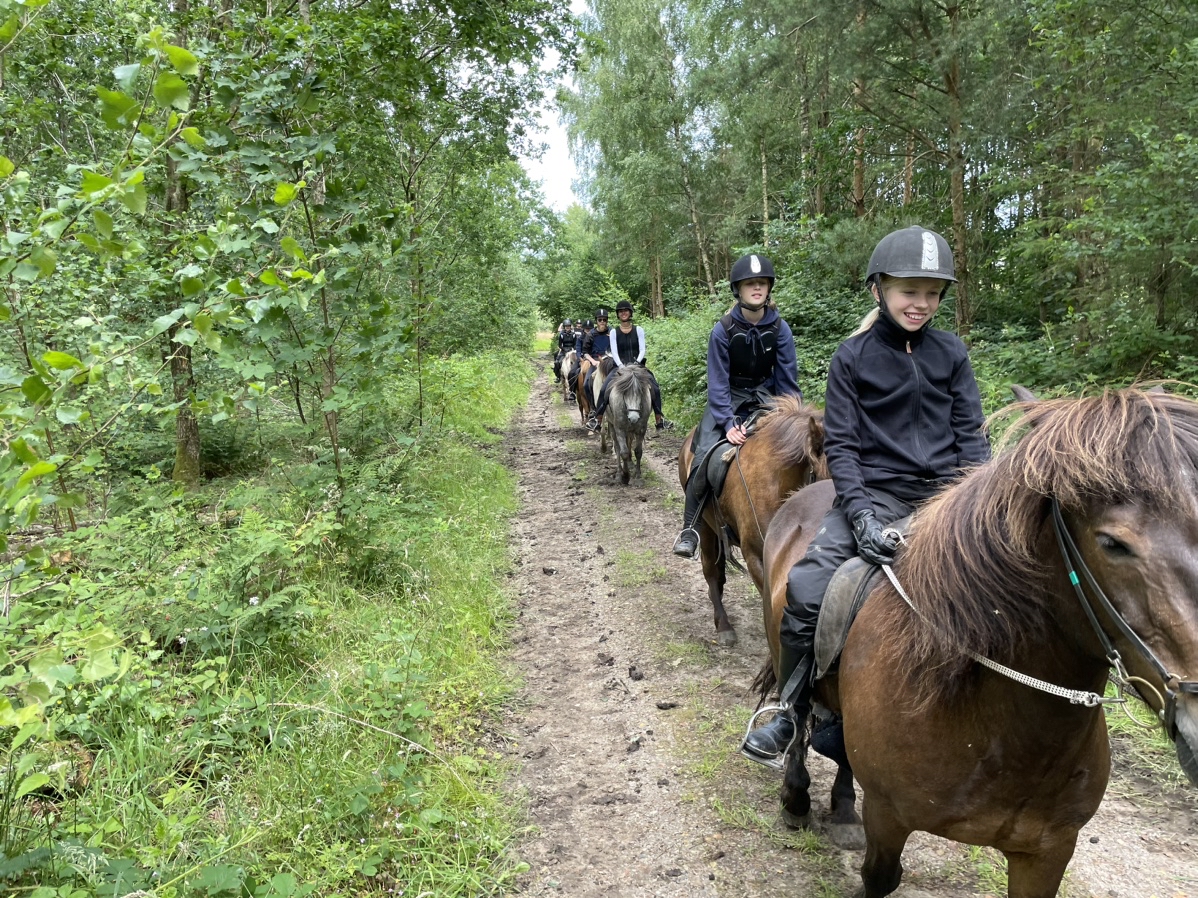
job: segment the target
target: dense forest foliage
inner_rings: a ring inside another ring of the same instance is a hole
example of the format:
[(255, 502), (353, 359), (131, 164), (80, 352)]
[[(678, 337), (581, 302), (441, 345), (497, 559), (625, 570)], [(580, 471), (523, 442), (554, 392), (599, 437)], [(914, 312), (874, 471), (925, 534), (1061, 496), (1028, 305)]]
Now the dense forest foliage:
[(4, 690), (0, 702), (0, 887), (39, 895), (334, 895), (410, 886), (416, 895), (490, 892), (514, 870), (504, 851), (514, 819), (487, 788), (491, 760), (468, 737), (506, 688), (487, 649), (499, 640), (511, 480), (484, 450), (528, 390), (537, 256), (551, 219), (516, 159), (552, 73), (543, 57), (572, 59), (575, 24), (564, 5), (547, 0), (415, 2), (289, 0), (0, 0), (0, 419), (0, 543), (4, 568), (0, 629)]
[[(684, 342), (688, 346), (710, 323), (707, 295), (722, 295), (729, 263), (750, 247), (767, 251), (780, 271), (778, 304), (799, 333), (803, 385), (818, 395), (830, 351), (867, 308), (860, 281), (872, 246), (893, 228), (918, 223), (942, 232), (953, 246), (960, 282), (937, 322), (971, 340), (980, 373), (994, 380), (1020, 380), (1049, 389), (1161, 377), (1198, 381), (1195, 297), (1198, 224), (1192, 210), (1198, 189), (1198, 11), (1192, 3), (1101, 0), (797, 0), (594, 0), (585, 22), (591, 36), (572, 87), (561, 94), (591, 209), (567, 223), (558, 277), (541, 301), (547, 315), (589, 314), (594, 286), (612, 281), (652, 316), (704, 313)], [(672, 350), (653, 354), (668, 367), (680, 362)]]

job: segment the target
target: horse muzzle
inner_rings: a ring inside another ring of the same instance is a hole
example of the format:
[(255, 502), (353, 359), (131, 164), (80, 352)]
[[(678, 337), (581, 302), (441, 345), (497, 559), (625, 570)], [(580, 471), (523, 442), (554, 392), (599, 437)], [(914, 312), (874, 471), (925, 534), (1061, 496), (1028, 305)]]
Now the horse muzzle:
[(628, 413), (628, 419), (631, 424), (635, 424), (639, 423), (641, 417), (641, 413), (637, 410), (629, 409), (627, 415)]
[(1198, 787), (1198, 696), (1183, 694), (1178, 696), (1174, 716), (1175, 732), (1173, 738), (1180, 766), (1192, 784)]

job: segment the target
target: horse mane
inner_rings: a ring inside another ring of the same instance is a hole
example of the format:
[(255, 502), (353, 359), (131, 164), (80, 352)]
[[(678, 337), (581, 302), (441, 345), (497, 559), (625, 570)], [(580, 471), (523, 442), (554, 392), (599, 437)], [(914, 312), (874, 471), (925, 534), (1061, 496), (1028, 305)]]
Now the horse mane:
[[(824, 479), (829, 476), (823, 450), (822, 428), (823, 414), (821, 410), (806, 404), (797, 395), (785, 394), (775, 398), (774, 407), (759, 419), (755, 432), (755, 438), (771, 444), (770, 453), (780, 467), (794, 466), (810, 462), (815, 470), (817, 479)], [(813, 439), (813, 426), (819, 438)]]
[(625, 366), (614, 373), (609, 401), (617, 395), (626, 403), (627, 398), (643, 390), (647, 395), (650, 389), (650, 376), (647, 369), (637, 366)]
[(893, 567), (923, 619), (900, 600), (883, 604), (883, 631), (911, 635), (899, 643), (899, 671), (917, 683), (922, 700), (948, 699), (959, 691), (974, 664), (963, 652), (972, 651), (1000, 663), (1009, 662), (1028, 633), (1043, 632), (1050, 623), (1050, 582), (1057, 555), (1041, 556), (1042, 537), (1049, 516), (1049, 497), (1056, 497), (1065, 514), (1084, 514), (1095, 503), (1136, 502), (1167, 512), (1189, 507), (1198, 467), (1198, 403), (1176, 396), (1130, 388), (1088, 397), (1012, 404), (989, 419), (1015, 418), (989, 463), (971, 469), (964, 478), (924, 505), (914, 516), (908, 544)]

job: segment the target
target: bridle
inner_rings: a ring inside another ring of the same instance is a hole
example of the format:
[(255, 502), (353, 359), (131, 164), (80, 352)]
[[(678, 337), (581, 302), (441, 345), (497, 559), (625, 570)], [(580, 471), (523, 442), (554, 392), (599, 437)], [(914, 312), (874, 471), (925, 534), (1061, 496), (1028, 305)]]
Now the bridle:
[[(1059, 502), (1055, 496), (1051, 500), (1051, 505), (1054, 529), (1062, 559), (1067, 567), (1070, 582), (1102, 646), (1108, 662), (1114, 671), (1112, 678), (1121, 691), (1135, 684), (1141, 684), (1156, 694), (1162, 705), (1158, 715), (1170, 740), (1177, 738), (1176, 710), (1179, 694), (1198, 695), (1198, 681), (1181, 679), (1179, 675), (1170, 672), (1153, 652), (1134, 631), (1105, 594), (1086, 564), (1063, 518)], [(1129, 675), (1118, 651), (1099, 623), (1095, 610), (1082, 585), (1083, 580), (1094, 598), (1119, 631), (1131, 644), (1136, 653), (1150, 665), (1161, 679), (1166, 693), (1163, 698), (1154, 686), (1141, 678)]]

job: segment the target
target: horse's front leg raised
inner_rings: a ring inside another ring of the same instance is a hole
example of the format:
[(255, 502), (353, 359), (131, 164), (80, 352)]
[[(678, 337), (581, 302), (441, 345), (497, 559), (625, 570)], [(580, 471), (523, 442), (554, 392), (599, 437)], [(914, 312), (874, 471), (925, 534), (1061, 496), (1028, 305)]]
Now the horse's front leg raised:
[(714, 612), (714, 619), (718, 643), (725, 647), (735, 646), (737, 642), (737, 634), (729, 619), (723, 603), (723, 593), (726, 580), (725, 560), (722, 555), (720, 543), (717, 535), (704, 518), (700, 518), (698, 526), (703, 574), (708, 586), (709, 596)]

